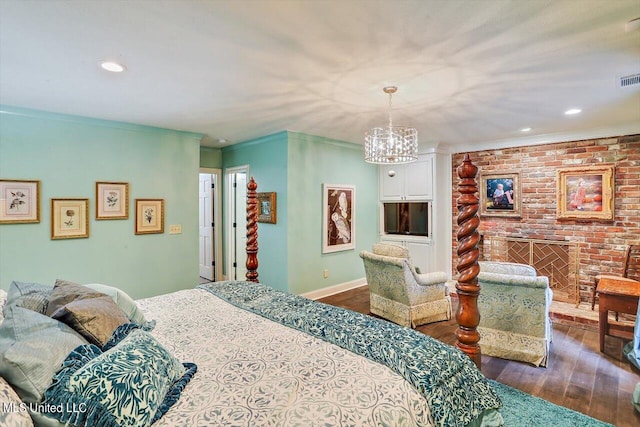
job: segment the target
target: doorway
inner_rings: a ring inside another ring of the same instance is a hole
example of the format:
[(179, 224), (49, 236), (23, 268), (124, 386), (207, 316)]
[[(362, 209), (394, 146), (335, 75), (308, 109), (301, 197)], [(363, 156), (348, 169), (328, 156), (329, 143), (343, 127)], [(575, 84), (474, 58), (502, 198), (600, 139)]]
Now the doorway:
[(233, 168), (225, 170), (226, 190), (226, 225), (225, 229), (227, 238), (226, 241), (228, 250), (227, 253), (227, 280), (245, 280), (246, 276), (246, 210), (247, 178), (249, 171), (248, 165), (239, 167)]
[(222, 250), (221, 245), (222, 241), (220, 232), (221, 228), (220, 189), (221, 170), (217, 169), (201, 168), (199, 175), (199, 276), (204, 279), (211, 281), (222, 280)]

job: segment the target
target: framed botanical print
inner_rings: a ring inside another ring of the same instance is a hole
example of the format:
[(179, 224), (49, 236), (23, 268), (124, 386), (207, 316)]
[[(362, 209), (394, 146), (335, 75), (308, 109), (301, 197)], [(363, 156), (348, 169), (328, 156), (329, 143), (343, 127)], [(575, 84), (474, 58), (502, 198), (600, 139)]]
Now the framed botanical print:
[(557, 170), (557, 219), (590, 219), (613, 220), (614, 216), (614, 164), (601, 164), (600, 165), (582, 166), (561, 168)]
[(513, 217), (517, 218), (521, 217), (521, 193), (518, 172), (490, 172), (480, 174), (480, 215), (487, 216)]
[(323, 184), (323, 211), (322, 234), (322, 253), (329, 253), (339, 251), (350, 250), (355, 248), (355, 208), (356, 204), (355, 193), (355, 186), (351, 185), (345, 185)]
[(121, 219), (127, 219), (129, 216), (129, 184), (125, 182), (96, 182), (96, 220)]
[(51, 199), (51, 239), (55, 240), (60, 239), (89, 238), (89, 199)]
[(136, 217), (135, 226), (135, 235), (146, 234), (155, 234), (164, 233), (164, 199), (136, 199), (135, 202)]
[(22, 180), (0, 179), (0, 224), (35, 223), (40, 223), (40, 181), (34, 180)]
[(276, 192), (261, 192), (257, 193), (258, 205), (258, 222), (269, 223), (275, 224), (277, 220)]

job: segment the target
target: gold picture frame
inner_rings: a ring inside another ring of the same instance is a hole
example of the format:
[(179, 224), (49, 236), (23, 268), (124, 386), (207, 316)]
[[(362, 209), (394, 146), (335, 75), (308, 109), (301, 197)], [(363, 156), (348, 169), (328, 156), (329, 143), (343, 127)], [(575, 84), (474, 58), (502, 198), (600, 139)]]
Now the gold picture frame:
[(164, 221), (165, 217), (164, 212), (164, 199), (136, 199), (135, 202), (136, 217), (135, 226), (135, 235), (150, 234), (160, 234), (164, 233)]
[(521, 218), (521, 200), (520, 177), (518, 172), (487, 172), (480, 174), (480, 215), (485, 216), (508, 217)]
[(89, 238), (89, 199), (83, 198), (67, 198), (63, 199), (55, 198), (51, 198), (51, 240), (64, 239), (85, 238)]
[(0, 179), (0, 224), (40, 223), (40, 180)]
[(108, 220), (129, 219), (129, 184), (126, 182), (96, 182), (96, 220)]
[(258, 222), (275, 224), (277, 221), (277, 211), (276, 196), (276, 192), (261, 192), (257, 193), (258, 205)]
[(581, 166), (561, 168), (557, 170), (557, 219), (581, 219), (614, 220), (614, 176), (615, 170), (613, 164), (601, 164), (590, 166)]

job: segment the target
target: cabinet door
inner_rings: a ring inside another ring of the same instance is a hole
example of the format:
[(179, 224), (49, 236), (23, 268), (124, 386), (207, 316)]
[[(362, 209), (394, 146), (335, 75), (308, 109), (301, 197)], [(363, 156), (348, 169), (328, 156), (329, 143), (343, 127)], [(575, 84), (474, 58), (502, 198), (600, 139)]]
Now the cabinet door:
[(433, 199), (433, 157), (428, 155), (426, 156), (420, 156), (418, 160), (415, 162), (404, 165), (405, 185), (405, 200), (418, 200)]
[[(405, 178), (404, 175), (405, 165), (383, 165), (379, 167), (380, 185), (380, 199), (384, 201), (394, 201), (403, 200), (404, 196), (404, 182)], [(395, 172), (390, 176), (389, 172), (391, 171)]]

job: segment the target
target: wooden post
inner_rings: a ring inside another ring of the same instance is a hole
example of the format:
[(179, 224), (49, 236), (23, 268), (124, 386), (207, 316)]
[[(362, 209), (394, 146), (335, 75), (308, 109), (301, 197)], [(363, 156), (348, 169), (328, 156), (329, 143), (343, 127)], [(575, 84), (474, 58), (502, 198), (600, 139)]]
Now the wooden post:
[(259, 207), (256, 190), (258, 186), (253, 177), (251, 177), (247, 185), (248, 192), (247, 190), (246, 225), (247, 229), (246, 236), (247, 236), (246, 251), (247, 256), (246, 263), (246, 267), (247, 271), (246, 276), (246, 280), (254, 282), (258, 282), (258, 260), (257, 256), (258, 250), (258, 228), (257, 221), (259, 213), (258, 209)]
[(457, 237), (458, 244), (457, 249), (458, 260), (457, 269), (459, 275), (456, 286), (459, 303), (456, 313), (456, 320), (459, 326), (455, 333), (457, 339), (455, 345), (469, 356), (479, 369), (481, 366), (481, 350), (479, 344), (480, 336), (477, 329), (480, 319), (477, 302), (480, 289), (477, 278), (480, 269), (478, 262), (479, 253), (478, 246), (480, 236), (477, 231), (480, 221), (477, 213), (479, 208), (479, 200), (476, 195), (478, 188), (476, 177), (478, 169), (471, 161), (468, 153), (457, 170), (459, 178), (458, 190), (461, 195), (457, 201), (459, 213), (457, 219), (458, 228)]

